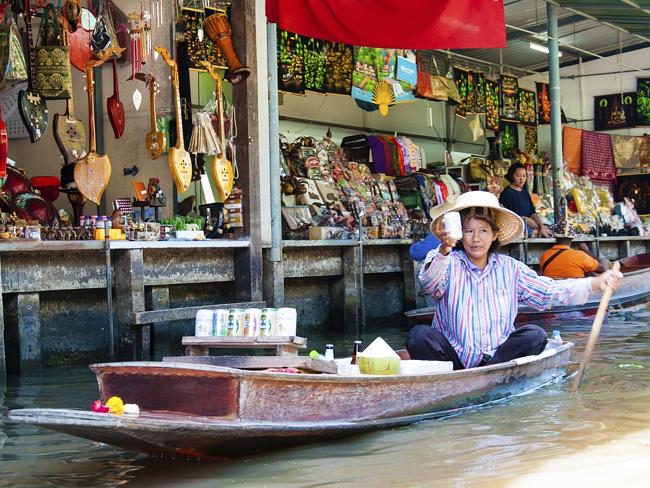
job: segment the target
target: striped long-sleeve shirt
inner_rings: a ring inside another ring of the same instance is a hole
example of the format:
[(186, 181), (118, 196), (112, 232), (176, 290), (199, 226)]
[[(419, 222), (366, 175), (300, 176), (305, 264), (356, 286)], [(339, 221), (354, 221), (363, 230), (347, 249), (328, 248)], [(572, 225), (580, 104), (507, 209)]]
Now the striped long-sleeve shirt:
[(514, 330), (514, 322), (520, 302), (540, 311), (558, 304), (566, 305), (586, 303), (591, 291), (591, 278), (562, 280), (558, 281), (538, 275), (522, 262), (501, 254), (491, 253), (485, 268), (481, 270), (472, 264), (463, 251), (453, 251), (446, 256), (440, 254), (437, 247), (429, 252), (419, 273), (422, 290), (439, 300), (433, 320), (432, 325), (446, 337), (454, 348), (465, 367), (477, 366), (485, 354), (492, 355)]

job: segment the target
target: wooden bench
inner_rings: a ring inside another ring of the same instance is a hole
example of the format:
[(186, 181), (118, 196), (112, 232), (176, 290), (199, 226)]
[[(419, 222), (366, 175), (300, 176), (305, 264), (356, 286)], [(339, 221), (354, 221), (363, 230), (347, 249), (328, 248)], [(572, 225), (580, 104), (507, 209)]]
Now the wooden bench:
[(206, 309), (212, 310), (219, 309), (227, 309), (238, 308), (242, 309), (251, 308), (263, 308), (267, 305), (265, 301), (256, 301), (252, 302), (243, 302), (196, 306), (168, 309), (162, 309), (138, 312), (134, 313), (132, 319), (132, 323), (140, 328), (140, 337), (142, 357), (145, 361), (151, 359), (151, 339), (154, 325), (160, 322), (184, 320), (194, 320), (198, 311)]
[(306, 348), (307, 339), (302, 337), (294, 336), (245, 337), (233, 336), (222, 337), (220, 336), (185, 336), (182, 340), (182, 344), (186, 349), (186, 356), (208, 356), (210, 348), (218, 348), (269, 349), (276, 348), (276, 356), (297, 356), (298, 350)]

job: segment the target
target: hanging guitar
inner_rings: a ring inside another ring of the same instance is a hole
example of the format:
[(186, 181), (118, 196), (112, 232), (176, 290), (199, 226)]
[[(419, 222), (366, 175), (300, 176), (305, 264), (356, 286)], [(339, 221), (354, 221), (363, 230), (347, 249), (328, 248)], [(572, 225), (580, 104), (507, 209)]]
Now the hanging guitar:
[(45, 99), (39, 94), (32, 90), (32, 81), (34, 77), (33, 67), (34, 65), (34, 53), (32, 37), (31, 16), (32, 11), (30, 4), (30, 0), (25, 0), (24, 15), (27, 33), (27, 43), (29, 55), (30, 71), (30, 76), (28, 90), (20, 90), (18, 96), (18, 106), (21, 119), (29, 135), (30, 141), (33, 143), (41, 139), (47, 130), (49, 119), (49, 115)]
[(66, 100), (66, 110), (65, 114), (55, 114), (53, 121), (54, 138), (64, 160), (64, 166), (73, 163), (83, 155), (86, 149), (86, 129), (82, 121), (75, 116), (74, 108), (73, 93), (70, 91), (70, 98)]
[[(66, 111), (63, 115), (58, 113), (54, 115), (53, 123), (54, 139), (61, 153), (65, 165), (71, 164), (81, 157), (85, 153), (86, 147), (86, 130), (82, 121), (75, 116), (74, 108), (73, 91), (71, 90), (69, 99), (66, 99)], [(63, 16), (64, 32), (64, 38), (67, 44), (69, 41), (69, 32), (68, 27), (69, 17), (73, 17), (78, 10), (74, 6), (79, 4), (72, 0), (68, 0), (64, 5), (64, 9), (65, 15)]]
[(153, 76), (144, 74), (139, 72), (135, 74), (135, 78), (144, 82), (147, 84), (149, 90), (150, 100), (150, 118), (151, 130), (146, 135), (146, 144), (148, 152), (153, 160), (157, 159), (165, 150), (166, 146), (166, 138), (164, 133), (158, 130), (156, 118), (156, 95), (158, 92), (158, 84)]
[(66, 33), (68, 41), (70, 61), (73, 66), (80, 71), (84, 72), (86, 63), (94, 57), (90, 46), (92, 33), (96, 23), (95, 17), (87, 8), (80, 8), (77, 20), (73, 22), (71, 19), (75, 16), (79, 3), (75, 0), (69, 0), (64, 6), (64, 11), (63, 22), (66, 27)]
[(168, 51), (164, 48), (156, 47), (155, 50), (160, 54), (171, 70), (174, 93), (174, 98), (176, 117), (176, 145), (169, 150), (168, 157), (168, 164), (173, 178), (179, 193), (183, 193), (189, 188), (192, 177), (192, 167), (190, 153), (184, 148), (184, 144), (181, 111), (178, 70), (176, 62), (171, 57)]
[(115, 139), (119, 139), (123, 135), (125, 127), (125, 116), (123, 104), (119, 99), (119, 83), (117, 73), (117, 62), (115, 58), (112, 59), (113, 77), (113, 86), (114, 94), (107, 99), (107, 111), (109, 120), (114, 132)]
[(89, 134), (89, 150), (85, 157), (76, 162), (74, 168), (74, 179), (81, 194), (91, 201), (99, 205), (101, 197), (111, 177), (111, 164), (108, 155), (101, 155), (97, 153), (94, 102), (94, 68), (103, 64), (105, 59), (94, 61), (89, 61), (86, 66), (86, 89), (88, 96)]
[(234, 175), (232, 163), (227, 159), (226, 151), (227, 143), (225, 139), (224, 116), (222, 84), (222, 80), (217, 68), (205, 61), (201, 62), (215, 81), (216, 87), (215, 94), (217, 102), (217, 114), (219, 129), (219, 140), (221, 148), (221, 153), (213, 157), (211, 168), (212, 177), (215, 182), (222, 201), (225, 201), (232, 192), (234, 183)]

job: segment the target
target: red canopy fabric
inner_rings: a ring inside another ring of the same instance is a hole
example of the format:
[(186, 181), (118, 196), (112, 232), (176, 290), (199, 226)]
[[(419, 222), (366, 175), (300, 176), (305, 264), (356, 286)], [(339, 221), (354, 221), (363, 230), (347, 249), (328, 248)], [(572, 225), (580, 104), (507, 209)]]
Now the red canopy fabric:
[(277, 23), (282, 29), (316, 38), (351, 44), (357, 46), (426, 49), (501, 48), (506, 47), (504, 8), (502, 0), (385, 0), (266, 0), (266, 14), (269, 22)]

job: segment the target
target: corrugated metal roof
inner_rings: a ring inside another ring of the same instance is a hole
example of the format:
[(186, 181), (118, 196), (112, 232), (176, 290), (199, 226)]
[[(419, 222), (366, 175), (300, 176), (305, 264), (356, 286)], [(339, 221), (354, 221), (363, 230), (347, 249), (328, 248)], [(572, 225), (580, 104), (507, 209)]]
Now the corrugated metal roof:
[[(558, 6), (558, 39), (563, 56), (560, 60), (561, 65), (576, 64), (581, 55), (584, 61), (596, 58), (588, 53), (604, 56), (612, 56), (621, 49), (625, 52), (650, 47), (650, 0), (555, 0), (550, 2)], [(531, 49), (529, 45), (531, 41), (544, 45), (547, 37), (547, 5), (545, 0), (504, 0), (507, 31), (507, 47), (501, 50), (483, 49), (459, 50), (458, 53), (492, 63), (508, 65), (526, 70), (547, 71), (547, 55)]]

